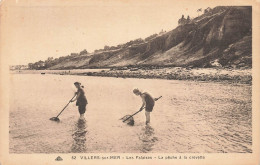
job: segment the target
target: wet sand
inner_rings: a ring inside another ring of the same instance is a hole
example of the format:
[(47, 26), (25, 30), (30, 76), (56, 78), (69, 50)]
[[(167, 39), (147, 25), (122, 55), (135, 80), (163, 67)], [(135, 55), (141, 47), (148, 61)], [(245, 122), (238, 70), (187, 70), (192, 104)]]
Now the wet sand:
[[(49, 74), (11, 74), (10, 103), (10, 153), (116, 153), (227, 153), (252, 153), (252, 86), (247, 84), (239, 84), (171, 80), (119, 78), (80, 76), (72, 75), (68, 76)], [(144, 111), (135, 116), (135, 126), (128, 126), (118, 119), (124, 116), (136, 112), (141, 105), (141, 99), (131, 93), (134, 86), (150, 93), (153, 97), (164, 96), (156, 104), (154, 110), (151, 114), (151, 125), (146, 127)], [(49, 118), (56, 116), (76, 92), (72, 82), (79, 81), (84, 85), (87, 98), (89, 102), (85, 116), (85, 120), (79, 120), (78, 110), (74, 103), (69, 105), (60, 116), (61, 123), (52, 122)]]

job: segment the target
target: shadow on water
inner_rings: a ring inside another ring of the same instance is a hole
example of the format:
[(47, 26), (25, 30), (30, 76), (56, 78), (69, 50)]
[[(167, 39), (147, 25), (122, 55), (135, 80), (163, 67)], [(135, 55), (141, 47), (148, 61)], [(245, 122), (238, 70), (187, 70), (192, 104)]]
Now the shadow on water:
[(154, 136), (154, 130), (150, 125), (146, 125), (143, 129), (142, 127), (141, 133), (139, 137), (139, 138), (141, 141), (141, 149), (140, 147), (141, 152), (147, 153), (148, 152), (152, 151), (154, 145), (157, 140), (158, 142), (158, 138)]
[(81, 153), (86, 152), (86, 137), (87, 129), (86, 129), (87, 127), (85, 118), (81, 119), (80, 117), (75, 125), (75, 131), (72, 135), (72, 137), (74, 140), (74, 141), (71, 148), (71, 152), (76, 153)]

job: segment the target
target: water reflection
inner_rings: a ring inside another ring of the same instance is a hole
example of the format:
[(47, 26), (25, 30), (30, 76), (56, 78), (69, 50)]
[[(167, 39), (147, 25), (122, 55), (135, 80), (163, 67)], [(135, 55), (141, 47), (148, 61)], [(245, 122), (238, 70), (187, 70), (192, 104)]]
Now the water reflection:
[(142, 129), (141, 133), (139, 137), (139, 138), (141, 141), (141, 150), (140, 148), (141, 152), (142, 152), (146, 153), (152, 151), (153, 147), (154, 146), (156, 141), (158, 141), (158, 138), (154, 136), (155, 132), (154, 134), (154, 128), (152, 128), (149, 124), (147, 125), (143, 128)]
[(75, 125), (75, 131), (73, 135), (72, 133), (72, 139), (73, 137), (74, 141), (71, 148), (71, 152), (77, 153), (81, 153), (86, 151), (86, 137), (87, 129), (86, 129), (87, 127), (85, 118), (79, 118), (76, 124)]

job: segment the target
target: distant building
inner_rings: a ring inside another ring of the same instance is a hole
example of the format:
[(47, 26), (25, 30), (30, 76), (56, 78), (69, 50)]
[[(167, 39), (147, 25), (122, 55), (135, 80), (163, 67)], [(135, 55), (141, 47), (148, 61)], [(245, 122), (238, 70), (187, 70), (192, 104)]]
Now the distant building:
[(28, 65), (13, 65), (8, 68), (11, 70), (24, 70), (29, 69)]
[(37, 66), (38, 68), (45, 67), (45, 62), (41, 61), (40, 60), (37, 64)]
[(24, 70), (29, 69), (28, 65), (23, 65), (19, 68), (22, 70)]

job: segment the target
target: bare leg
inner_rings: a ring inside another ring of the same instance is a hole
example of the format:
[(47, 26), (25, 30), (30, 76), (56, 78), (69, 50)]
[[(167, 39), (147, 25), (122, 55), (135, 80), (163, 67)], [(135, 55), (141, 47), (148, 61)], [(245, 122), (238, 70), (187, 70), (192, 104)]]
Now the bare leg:
[(84, 118), (84, 114), (80, 114), (80, 118)]
[(150, 123), (150, 112), (145, 111), (146, 119), (146, 124)]

